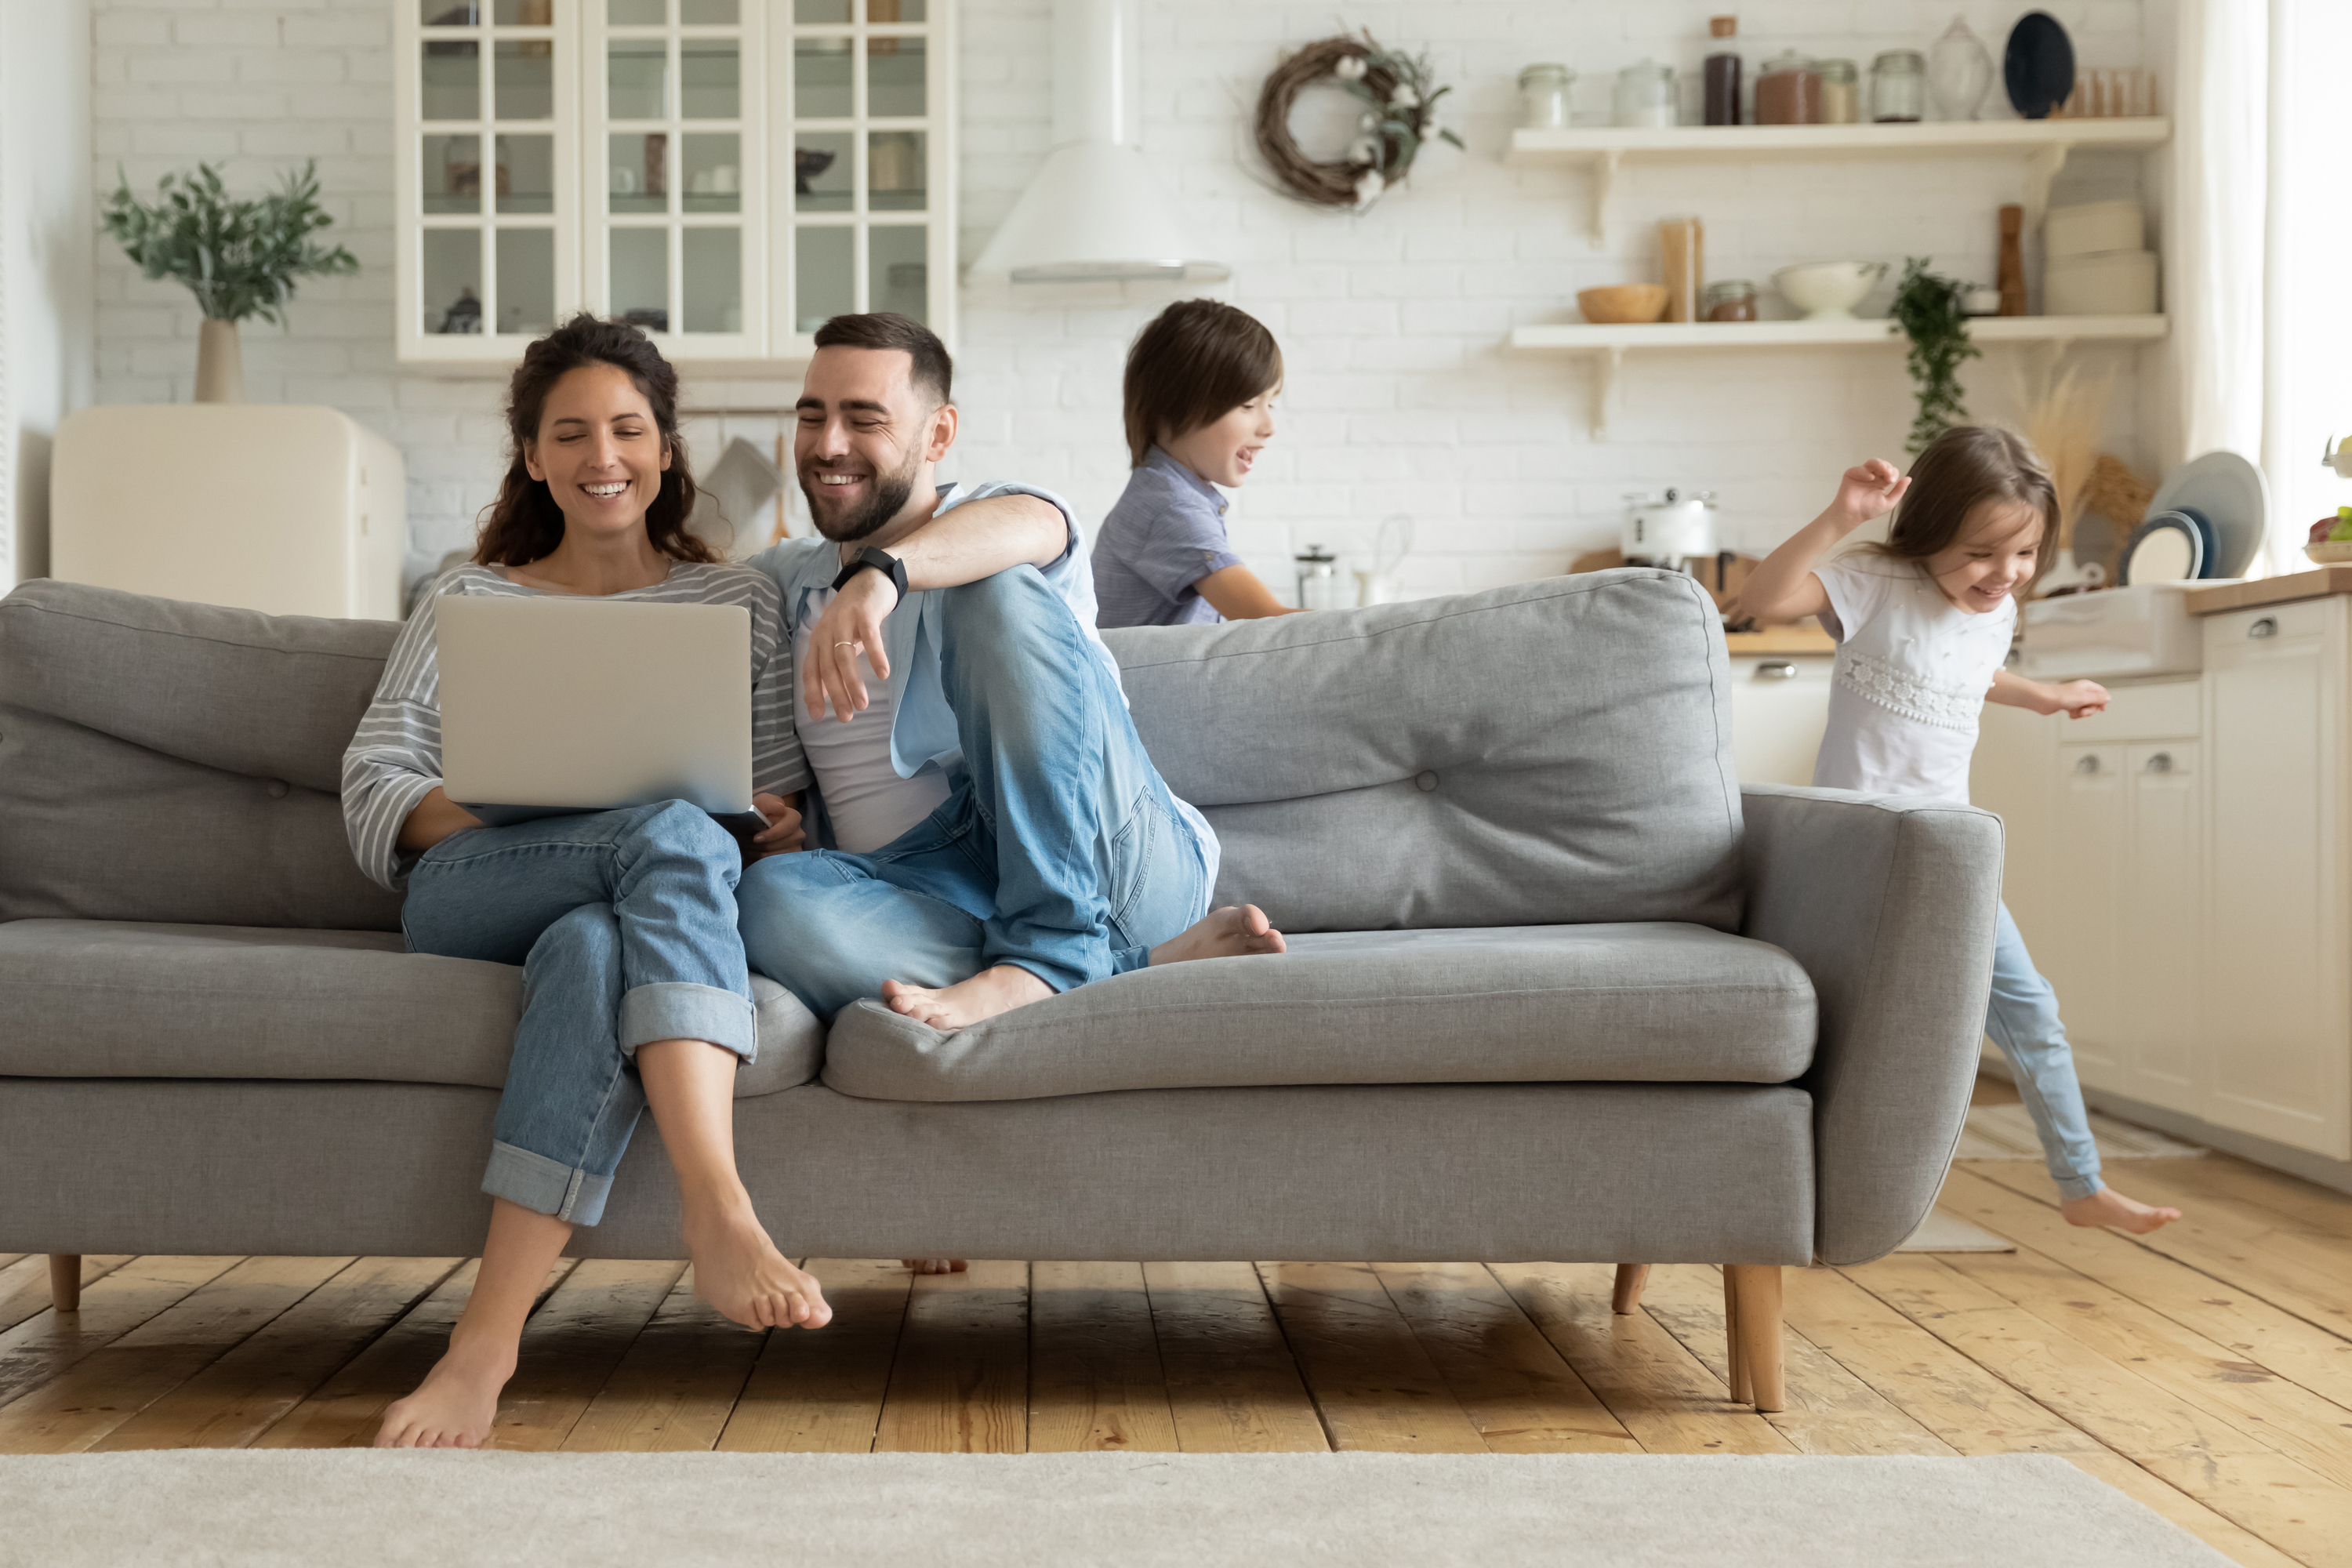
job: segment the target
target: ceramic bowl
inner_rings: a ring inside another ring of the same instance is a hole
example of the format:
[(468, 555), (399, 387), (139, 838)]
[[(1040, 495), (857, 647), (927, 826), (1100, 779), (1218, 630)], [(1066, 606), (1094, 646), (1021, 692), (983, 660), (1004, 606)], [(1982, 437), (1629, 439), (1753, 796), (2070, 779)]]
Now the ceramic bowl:
[(1888, 269), (1885, 262), (1838, 261), (1800, 265), (1781, 268), (1773, 275), (1773, 281), (1783, 296), (1809, 320), (1851, 320), (1853, 307), (1862, 301)]
[(2326, 541), (2304, 546), (2305, 556), (2316, 564), (2325, 565), (2352, 563), (2352, 541)]
[(1662, 284), (1640, 284), (1600, 287), (1580, 290), (1577, 296), (1577, 303), (1587, 321), (1595, 324), (1653, 323), (1662, 319), (1668, 303), (1668, 289)]

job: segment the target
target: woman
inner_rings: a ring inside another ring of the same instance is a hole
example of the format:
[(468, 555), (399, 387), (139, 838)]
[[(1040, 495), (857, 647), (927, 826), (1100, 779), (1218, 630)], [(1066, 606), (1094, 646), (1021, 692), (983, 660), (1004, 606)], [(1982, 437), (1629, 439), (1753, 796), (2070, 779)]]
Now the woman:
[(404, 626), (344, 761), (343, 800), (351, 842), (366, 874), (405, 896), (402, 918), (410, 951), (524, 965), (526, 996), (483, 1185), (495, 1200), (478, 1277), (445, 1355), (413, 1394), (389, 1406), (376, 1442), (386, 1447), (478, 1447), (487, 1436), (533, 1299), (577, 1225), (594, 1225), (638, 1113), (650, 1105), (677, 1176), (698, 1292), (731, 1319), (751, 1327), (822, 1326), (831, 1316), (816, 1282), (782, 1258), (759, 1223), (734, 1164), (731, 1127), (733, 1076), (757, 1042), (733, 894), (742, 863), (735, 841), (703, 812), (679, 802), (486, 827), (441, 789), (434, 605), (440, 595), (558, 595), (746, 606), (752, 616), (755, 790), (769, 827), (752, 840), (757, 854), (801, 848), (800, 817), (782, 796), (804, 787), (807, 773), (791, 716), (791, 644), (780, 636), (779, 593), (764, 574), (721, 562), (685, 528), (696, 494), (677, 426), (677, 374), (636, 329), (582, 314), (529, 347), (510, 385), (506, 414), (513, 457), (470, 563), (444, 575)]

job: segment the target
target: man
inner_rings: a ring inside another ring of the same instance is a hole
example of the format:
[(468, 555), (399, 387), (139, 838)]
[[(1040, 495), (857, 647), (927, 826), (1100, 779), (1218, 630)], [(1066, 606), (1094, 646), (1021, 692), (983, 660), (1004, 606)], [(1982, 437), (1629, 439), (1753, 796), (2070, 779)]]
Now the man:
[[(934, 472), (958, 433), (950, 359), (936, 335), (903, 315), (835, 317), (821, 329), (797, 409), (795, 469), (822, 540), (787, 541), (752, 559), (779, 581), (801, 685), (798, 721), (814, 784), (805, 813), (809, 853), (765, 855), (746, 868), (737, 896), (751, 966), (782, 983), (825, 1020), (859, 997), (877, 995), (898, 1013), (945, 1031), (1146, 964), (1283, 951), (1283, 940), (1254, 905), (1205, 912), (1218, 862), (1214, 833), (1158, 776), (1128, 716), (1115, 661), (1094, 630), (1095, 601), (1075, 519), (1050, 492), (1012, 483), (938, 487)], [(803, 825), (769, 796), (769, 846), (795, 842)]]

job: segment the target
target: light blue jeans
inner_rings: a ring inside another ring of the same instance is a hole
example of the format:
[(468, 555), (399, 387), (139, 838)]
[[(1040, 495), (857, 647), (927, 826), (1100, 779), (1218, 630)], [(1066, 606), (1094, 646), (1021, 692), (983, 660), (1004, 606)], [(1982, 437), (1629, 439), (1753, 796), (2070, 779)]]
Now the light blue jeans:
[(2000, 910), (1996, 931), (1992, 982), (1986, 1031), (2010, 1060), (2019, 1092), (2040, 1137), (2048, 1171), (2065, 1200), (2088, 1196), (2103, 1189), (2100, 1162), (2053, 988), (2035, 967), (2005, 903)]
[(590, 1226), (601, 1218), (615, 1169), (646, 1101), (633, 1062), (638, 1046), (672, 1037), (707, 1040), (751, 1061), (756, 1050), (754, 1016), (734, 897), (741, 859), (734, 839), (698, 807), (677, 802), (462, 831), (425, 851), (411, 872), (402, 919), (410, 952), (522, 965), (526, 1001), (499, 1109), (483, 1190), (536, 1211)]
[(947, 802), (902, 837), (867, 855), (823, 850), (760, 858), (747, 869), (738, 890), (743, 942), (751, 967), (786, 985), (823, 1020), (892, 979), (926, 987), (948, 986), (999, 963), (1026, 968), (1058, 993), (1147, 964), (1150, 948), (1179, 933), (1207, 912), (1207, 861), (1139, 739), (1117, 685), (1061, 598), (1035, 570), (1024, 565), (942, 595), (942, 685), (957, 721), (965, 768)]

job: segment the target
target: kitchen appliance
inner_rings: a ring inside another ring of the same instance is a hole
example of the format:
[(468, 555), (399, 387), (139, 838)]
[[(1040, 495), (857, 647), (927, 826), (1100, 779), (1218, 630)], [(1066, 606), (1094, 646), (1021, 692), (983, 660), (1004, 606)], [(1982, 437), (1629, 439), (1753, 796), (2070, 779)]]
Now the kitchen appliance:
[(1719, 551), (1713, 492), (1668, 488), (1660, 500), (1647, 492), (1627, 493), (1628, 510), (1621, 533), (1621, 552), (1628, 565), (1661, 566), (1678, 571), (1693, 571), (1694, 561), (1713, 566)]
[(1887, 263), (1869, 261), (1836, 261), (1785, 267), (1773, 273), (1773, 283), (1789, 301), (1812, 321), (1853, 319), (1853, 308), (1862, 302), (1887, 270)]
[(386, 440), (338, 411), (321, 405), (95, 405), (68, 416), (55, 436), (50, 466), (51, 574), (59, 580), (283, 616), (398, 620), (407, 532), (404, 458)]
[(2032, 680), (2196, 673), (2202, 668), (2202, 622), (2189, 612), (2190, 592), (2210, 584), (2194, 582), (2142, 583), (2102, 592), (2021, 602), (2022, 641), (2018, 671)]
[(1304, 610), (1334, 610), (1348, 607), (1348, 601), (1341, 585), (1335, 556), (1322, 552), (1320, 544), (1309, 543), (1305, 552), (1296, 557), (1297, 606)]
[(2217, 450), (2196, 458), (2168, 475), (2148, 503), (2147, 516), (2176, 510), (2192, 510), (2211, 526), (2216, 542), (2215, 558), (2208, 577), (2234, 579), (2244, 575), (2262, 546), (2266, 532), (2268, 502), (2266, 480), (2258, 467), (2234, 452)]

